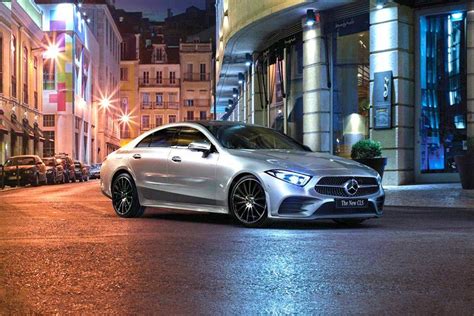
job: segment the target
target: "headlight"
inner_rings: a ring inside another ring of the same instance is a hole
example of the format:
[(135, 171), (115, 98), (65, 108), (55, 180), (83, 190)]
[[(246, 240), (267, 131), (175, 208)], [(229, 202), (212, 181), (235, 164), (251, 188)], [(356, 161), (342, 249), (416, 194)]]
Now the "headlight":
[(285, 170), (268, 170), (270, 171), (266, 171), (266, 173), (285, 182), (299, 186), (304, 186), (308, 183), (311, 178), (311, 176), (294, 172)]

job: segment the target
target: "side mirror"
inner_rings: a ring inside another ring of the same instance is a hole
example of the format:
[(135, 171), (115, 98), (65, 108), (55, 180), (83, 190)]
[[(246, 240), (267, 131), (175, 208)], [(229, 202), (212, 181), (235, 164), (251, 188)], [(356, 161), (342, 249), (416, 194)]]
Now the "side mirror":
[(205, 153), (209, 153), (211, 151), (212, 145), (209, 143), (208, 142), (196, 141), (197, 142), (193, 142), (188, 145), (188, 149), (192, 151), (197, 151)]

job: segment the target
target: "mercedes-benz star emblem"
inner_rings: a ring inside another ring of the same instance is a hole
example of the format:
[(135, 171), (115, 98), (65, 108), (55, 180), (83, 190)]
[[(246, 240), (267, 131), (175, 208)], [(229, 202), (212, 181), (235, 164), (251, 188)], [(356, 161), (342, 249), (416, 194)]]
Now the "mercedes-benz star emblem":
[(358, 183), (355, 179), (351, 179), (345, 183), (344, 188), (347, 194), (351, 195), (352, 196), (356, 194), (359, 188), (359, 184)]

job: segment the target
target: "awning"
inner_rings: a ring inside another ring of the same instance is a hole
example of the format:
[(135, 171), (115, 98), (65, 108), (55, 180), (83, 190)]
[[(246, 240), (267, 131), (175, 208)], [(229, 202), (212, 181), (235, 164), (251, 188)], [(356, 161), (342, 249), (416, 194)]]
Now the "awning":
[(15, 121), (16, 123), (13, 122), (4, 116), (2, 116), (2, 120), (6, 127), (9, 132), (10, 130), (15, 134), (20, 136), (24, 134), (24, 131), (19, 123)]
[(39, 128), (39, 126), (37, 122), (36, 121), (33, 125), (34, 132), (35, 138), (36, 138), (43, 142), (46, 141), (50, 142), (49, 141), (51, 140), (47, 140), (45, 139), (43, 131)]
[(28, 119), (24, 118), (22, 121), (23, 124), (21, 124), (24, 131), (25, 135), (27, 135), (32, 139), (36, 138), (35, 137), (35, 132), (33, 128), (29, 123)]

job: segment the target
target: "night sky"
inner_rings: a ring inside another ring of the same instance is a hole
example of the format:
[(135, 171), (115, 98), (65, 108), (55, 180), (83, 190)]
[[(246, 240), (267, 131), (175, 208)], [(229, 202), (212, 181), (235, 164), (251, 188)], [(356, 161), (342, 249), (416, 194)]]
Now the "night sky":
[(175, 15), (184, 12), (186, 8), (193, 5), (199, 8), (203, 9), (205, 5), (205, 0), (116, 0), (116, 7), (129, 11), (142, 11), (146, 17), (152, 18), (156, 20), (163, 20), (166, 16), (168, 7), (169, 9), (170, 7)]

